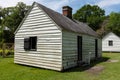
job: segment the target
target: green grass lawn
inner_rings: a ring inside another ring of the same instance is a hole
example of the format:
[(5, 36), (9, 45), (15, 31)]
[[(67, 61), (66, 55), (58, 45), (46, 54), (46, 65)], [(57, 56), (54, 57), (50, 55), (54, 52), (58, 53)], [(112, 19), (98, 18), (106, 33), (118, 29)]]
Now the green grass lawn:
[(112, 54), (108, 53), (104, 53), (103, 55), (104, 59), (98, 62), (94, 63), (92, 63), (91, 67), (94, 66), (104, 66), (104, 70), (98, 74), (97, 75), (93, 74), (90, 73), (86, 71), (88, 69), (86, 68), (75, 68), (68, 70), (64, 72), (60, 72), (49, 70), (42, 69), (38, 68), (31, 67), (19, 65), (13, 63), (13, 58), (0, 58), (0, 80), (120, 80), (120, 61), (118, 62), (113, 63), (109, 62), (106, 62), (107, 58), (108, 59), (120, 60), (120, 54), (118, 53), (114, 53)]

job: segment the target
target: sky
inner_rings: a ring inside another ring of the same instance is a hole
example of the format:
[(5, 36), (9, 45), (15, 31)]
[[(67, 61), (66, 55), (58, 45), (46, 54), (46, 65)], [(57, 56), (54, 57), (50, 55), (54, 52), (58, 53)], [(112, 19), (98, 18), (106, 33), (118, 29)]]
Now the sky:
[(0, 0), (0, 6), (5, 7), (9, 7), (14, 6), (18, 3), (16, 2), (23, 2), (27, 4), (28, 5), (32, 5), (32, 4), (34, 1), (44, 5), (58, 12), (62, 13), (62, 6), (66, 6), (67, 5), (73, 8), (73, 13), (74, 13), (84, 5), (86, 4), (97, 5), (101, 8), (105, 10), (105, 14), (108, 15), (112, 12), (120, 12), (120, 0)]

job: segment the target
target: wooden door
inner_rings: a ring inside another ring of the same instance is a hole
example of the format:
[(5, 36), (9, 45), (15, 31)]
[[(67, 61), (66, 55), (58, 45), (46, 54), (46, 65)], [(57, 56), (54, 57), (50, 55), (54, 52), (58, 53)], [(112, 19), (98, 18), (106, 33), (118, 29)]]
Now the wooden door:
[(82, 37), (80, 36), (77, 37), (77, 42), (78, 54), (78, 61), (82, 61)]
[(97, 59), (98, 55), (98, 41), (99, 40), (95, 39), (95, 56)]

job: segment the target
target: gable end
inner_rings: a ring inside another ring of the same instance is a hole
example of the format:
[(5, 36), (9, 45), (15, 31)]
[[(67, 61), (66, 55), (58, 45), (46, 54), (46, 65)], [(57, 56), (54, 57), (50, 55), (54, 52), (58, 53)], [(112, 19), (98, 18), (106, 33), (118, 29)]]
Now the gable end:
[(40, 8), (36, 2), (34, 2), (30, 9), (29, 9), (27, 13), (23, 19), (18, 27), (14, 33), (15, 34), (16, 34), (26, 19), (34, 7), (34, 5), (35, 5), (44, 12), (46, 16), (50, 18), (50, 19), (56, 26), (59, 30), (62, 30), (62, 28), (57, 25), (48, 15), (42, 8)]

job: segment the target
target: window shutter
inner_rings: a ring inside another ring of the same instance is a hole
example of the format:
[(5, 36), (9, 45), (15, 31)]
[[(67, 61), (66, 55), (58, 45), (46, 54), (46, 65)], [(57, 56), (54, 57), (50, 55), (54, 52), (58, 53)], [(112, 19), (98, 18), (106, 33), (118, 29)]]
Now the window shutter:
[(24, 48), (25, 50), (29, 50), (30, 48), (30, 44), (29, 40), (31, 40), (29, 38), (25, 38), (24, 41)]

